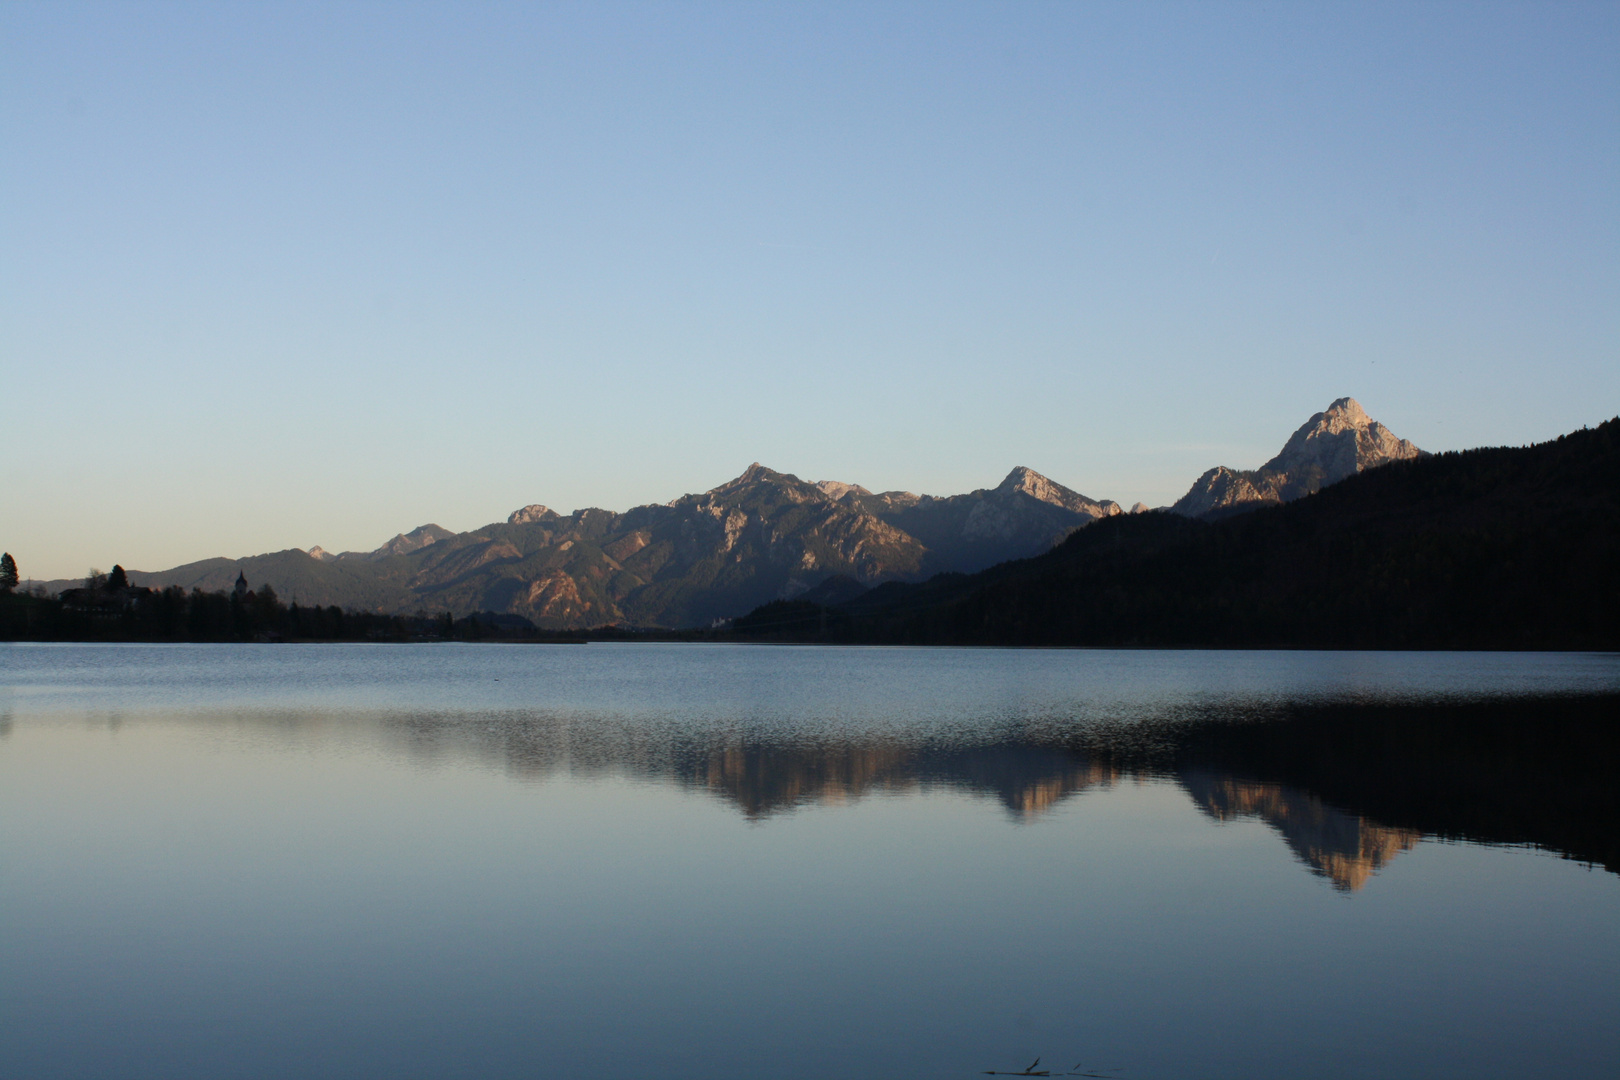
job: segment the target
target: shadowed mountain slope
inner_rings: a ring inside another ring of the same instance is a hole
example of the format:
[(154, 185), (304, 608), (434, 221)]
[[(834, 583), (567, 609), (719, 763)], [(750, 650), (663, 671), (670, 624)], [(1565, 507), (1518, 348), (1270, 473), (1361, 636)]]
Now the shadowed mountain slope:
[(908, 492), (864, 493), (858, 489), (842, 498), (891, 525), (917, 538), (928, 550), (925, 566), (931, 572), (952, 571), (973, 572), (1006, 560), (1040, 553), (1073, 529), (1122, 512), (1117, 502), (1093, 500), (1023, 467), (1013, 469), (998, 487), (950, 497), (917, 496)]

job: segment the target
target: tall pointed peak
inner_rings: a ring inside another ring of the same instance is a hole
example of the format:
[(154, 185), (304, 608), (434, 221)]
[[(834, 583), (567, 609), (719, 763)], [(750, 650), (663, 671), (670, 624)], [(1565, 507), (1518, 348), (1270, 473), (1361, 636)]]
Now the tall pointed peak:
[(1370, 417), (1354, 398), (1344, 397), (1336, 400), (1325, 410), (1312, 416), (1290, 438), (1280, 453), (1262, 467), (1262, 471), (1290, 472), (1308, 465), (1319, 465), (1338, 478), (1384, 462), (1418, 456), (1422, 452), (1409, 442), (1398, 438)]
[(1025, 466), (1017, 466), (1011, 470), (998, 486), (998, 490), (1020, 491), (1041, 497), (1035, 493), (1043, 487), (1053, 485), (1053, 482), (1041, 474)]
[(1343, 396), (1299, 426), (1279, 453), (1255, 471), (1238, 473), (1223, 467), (1205, 473), (1171, 509), (1188, 516), (1199, 516), (1244, 505), (1293, 500), (1369, 468), (1420, 456), (1424, 453), (1410, 441), (1398, 437), (1368, 415), (1357, 400)]
[(1037, 500), (1076, 511), (1095, 515), (1100, 510), (1110, 513), (1106, 508), (1114, 504), (1101, 503), (1064, 486), (1025, 466), (1018, 466), (1011, 470), (995, 491), (1007, 495), (1021, 493)]
[(711, 489), (710, 494), (725, 493), (763, 482), (774, 482), (786, 479), (785, 475), (765, 467), (758, 462), (753, 462), (744, 472), (734, 479)]
[(1325, 415), (1342, 415), (1346, 418), (1358, 423), (1370, 422), (1367, 415), (1358, 401), (1350, 397), (1342, 397), (1337, 399), (1324, 411)]

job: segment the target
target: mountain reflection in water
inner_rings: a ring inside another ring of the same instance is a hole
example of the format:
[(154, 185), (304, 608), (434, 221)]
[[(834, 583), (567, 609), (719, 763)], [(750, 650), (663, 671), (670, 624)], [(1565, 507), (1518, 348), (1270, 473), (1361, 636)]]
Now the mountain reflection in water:
[(389, 723), (416, 751), (431, 756), (462, 749), (504, 759), (509, 772), (523, 778), (614, 773), (713, 793), (757, 823), (809, 804), (837, 805), (870, 796), (949, 790), (995, 799), (1019, 822), (1031, 822), (1079, 793), (1137, 779), (1173, 780), (1216, 822), (1258, 818), (1274, 829), (1304, 865), (1342, 891), (1360, 890), (1380, 868), (1425, 837), (1536, 847), (1620, 872), (1620, 849), (1613, 826), (1620, 814), (1613, 778), (1620, 764), (1619, 699), (1614, 694), (1420, 704), (1227, 706), (1180, 714), (1161, 721), (1021, 734), (1000, 729), (978, 741), (934, 741), (923, 735), (869, 735), (854, 729), (773, 735), (767, 728), (727, 734), (581, 718), (502, 714), (474, 721), (423, 717)]
[(1347, 891), (1359, 890), (1369, 878), (1395, 856), (1412, 848), (1423, 836), (1416, 829), (1387, 827), (1360, 816), (1340, 811), (1307, 792), (1277, 784), (1247, 781), (1194, 768), (1183, 773), (1178, 779), (1200, 808), (1220, 823), (1244, 817), (1257, 817), (1276, 829), (1297, 857), (1316, 873), (1329, 879), (1336, 888)]
[(1617, 792), (1620, 655), (778, 648), (647, 644), (613, 646), (0, 646), (0, 1076), (467, 1077), (953, 1077), (1098, 1062), (1132, 1077), (1620, 1076), (1613, 1021), (1620, 998), (1620, 876)]

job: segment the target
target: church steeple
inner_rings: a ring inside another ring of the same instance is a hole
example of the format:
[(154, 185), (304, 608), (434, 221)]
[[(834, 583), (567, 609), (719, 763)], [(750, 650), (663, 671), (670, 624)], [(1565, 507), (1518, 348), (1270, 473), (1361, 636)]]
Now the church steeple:
[(245, 573), (239, 569), (239, 575), (235, 583), (234, 590), (234, 597), (240, 600), (244, 598), (248, 592), (249, 588)]

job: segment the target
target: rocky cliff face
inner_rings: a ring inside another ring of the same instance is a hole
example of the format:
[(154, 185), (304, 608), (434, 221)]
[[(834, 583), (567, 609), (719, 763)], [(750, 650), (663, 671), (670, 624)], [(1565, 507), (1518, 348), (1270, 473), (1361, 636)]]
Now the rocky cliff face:
[(1213, 516), (1262, 505), (1290, 501), (1369, 468), (1418, 456), (1423, 452), (1410, 442), (1398, 437), (1368, 416), (1356, 400), (1342, 397), (1306, 422), (1289, 439), (1279, 454), (1255, 471), (1237, 471), (1220, 465), (1200, 476), (1187, 493), (1169, 509), (1188, 517)]
[(527, 524), (557, 519), (559, 515), (542, 504), (531, 504), (513, 512), (507, 519), (507, 524)]

